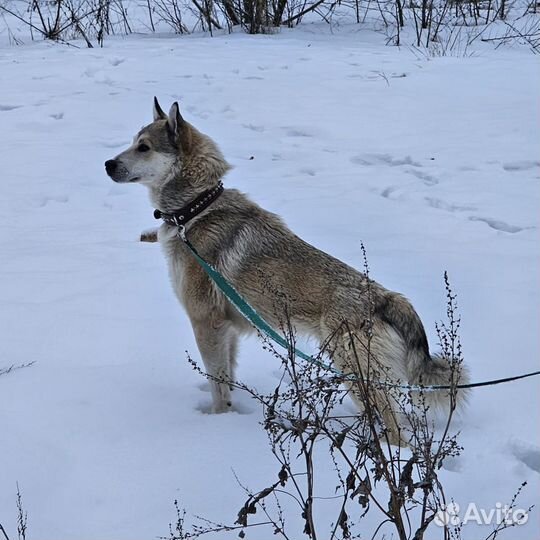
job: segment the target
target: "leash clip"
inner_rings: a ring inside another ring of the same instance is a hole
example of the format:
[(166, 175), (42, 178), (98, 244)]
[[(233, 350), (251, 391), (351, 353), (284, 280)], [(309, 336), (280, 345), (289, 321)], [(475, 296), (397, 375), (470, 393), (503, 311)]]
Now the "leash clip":
[(185, 232), (185, 226), (181, 224), (178, 224), (177, 229), (177, 236), (183, 240), (185, 242), (187, 242), (187, 240)]

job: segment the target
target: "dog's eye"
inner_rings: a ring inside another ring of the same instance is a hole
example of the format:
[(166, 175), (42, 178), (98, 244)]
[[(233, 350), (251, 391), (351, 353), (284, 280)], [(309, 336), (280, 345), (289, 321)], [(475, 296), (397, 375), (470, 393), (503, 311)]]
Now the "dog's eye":
[(143, 143), (142, 143), (138, 146), (137, 150), (140, 152), (146, 152), (150, 150), (150, 147), (147, 145)]

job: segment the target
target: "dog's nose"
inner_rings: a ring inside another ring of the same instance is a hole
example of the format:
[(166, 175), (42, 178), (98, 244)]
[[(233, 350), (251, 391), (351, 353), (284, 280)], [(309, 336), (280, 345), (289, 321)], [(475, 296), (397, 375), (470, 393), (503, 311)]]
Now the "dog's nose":
[(107, 174), (111, 175), (112, 174), (114, 173), (117, 167), (117, 162), (114, 160), (107, 160), (105, 163), (105, 167)]

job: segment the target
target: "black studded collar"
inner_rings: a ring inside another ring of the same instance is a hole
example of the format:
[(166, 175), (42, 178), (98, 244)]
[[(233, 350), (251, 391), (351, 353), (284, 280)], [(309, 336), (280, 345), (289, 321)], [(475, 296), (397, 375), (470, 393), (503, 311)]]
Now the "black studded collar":
[(180, 209), (170, 213), (163, 212), (158, 209), (154, 209), (154, 219), (161, 219), (167, 223), (178, 227), (183, 226), (213, 203), (222, 193), (224, 189), (223, 185), (220, 181), (217, 186), (204, 192), (187, 205)]

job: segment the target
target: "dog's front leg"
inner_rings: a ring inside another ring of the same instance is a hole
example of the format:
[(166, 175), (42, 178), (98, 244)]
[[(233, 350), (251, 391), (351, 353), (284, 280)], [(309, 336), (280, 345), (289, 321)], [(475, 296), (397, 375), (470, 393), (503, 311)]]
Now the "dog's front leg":
[(213, 401), (213, 413), (220, 413), (225, 412), (231, 409), (230, 383), (232, 374), (232, 364), (231, 353), (235, 348), (237, 334), (228, 321), (224, 320), (218, 320), (214, 317), (209, 317), (201, 320), (192, 321), (194, 331), (198, 347), (202, 357), (205, 367), (210, 379), (210, 385)]

